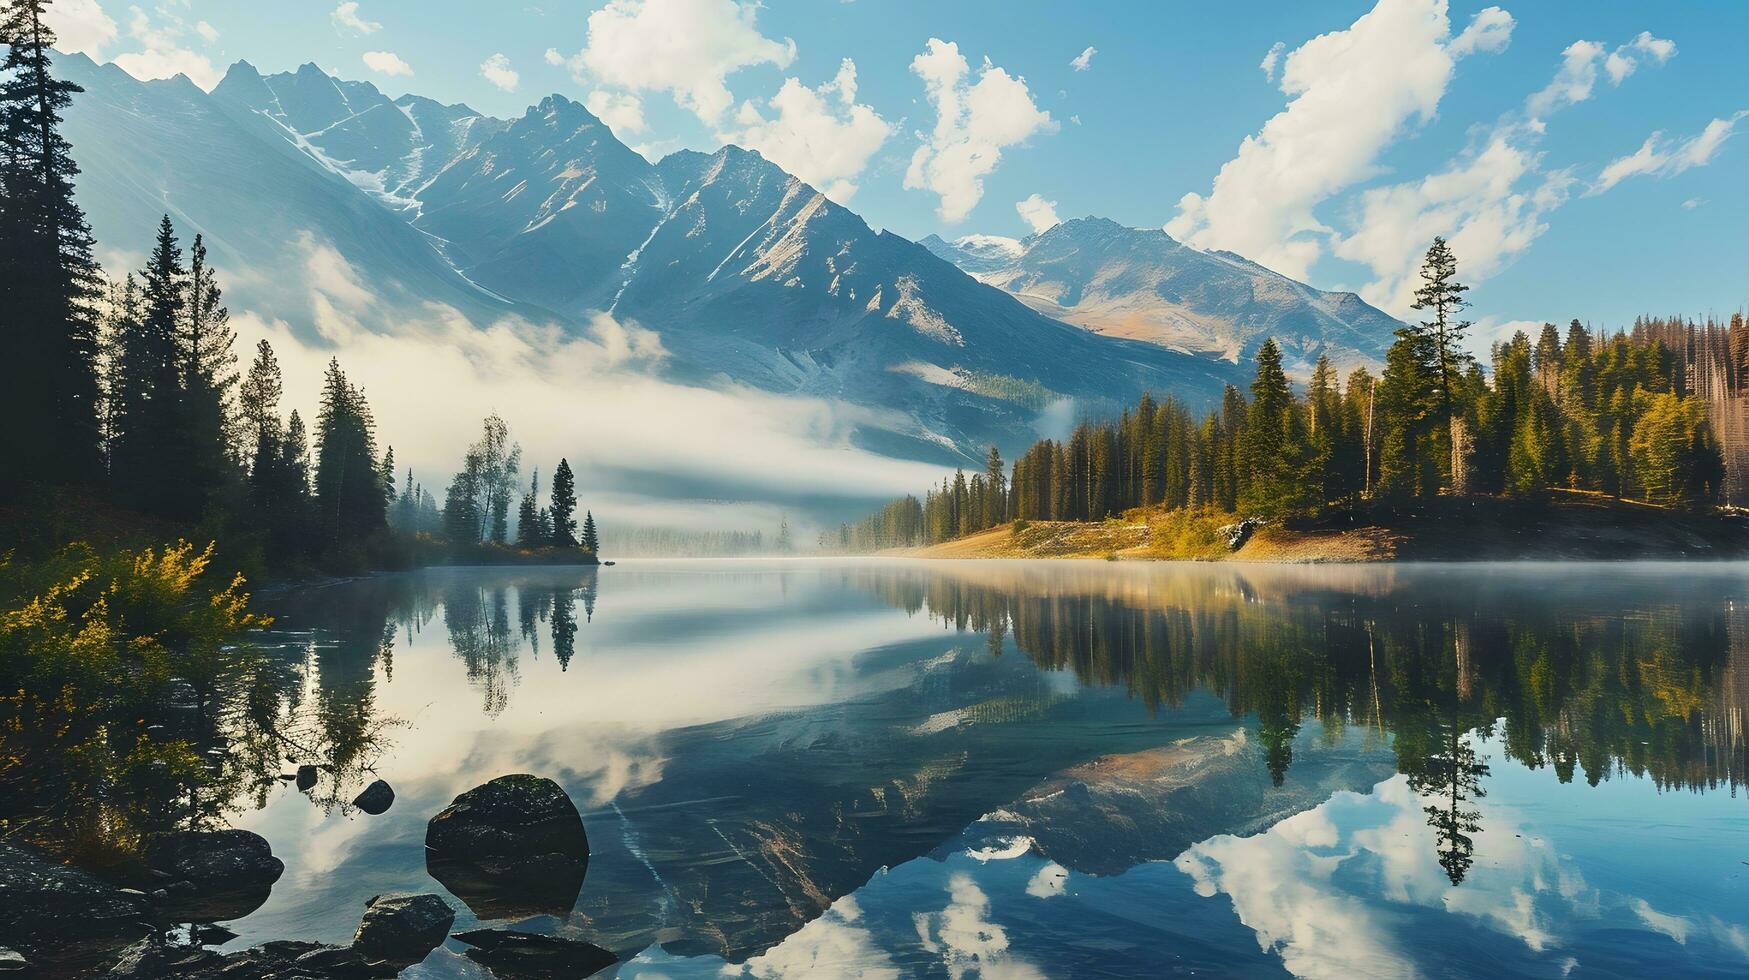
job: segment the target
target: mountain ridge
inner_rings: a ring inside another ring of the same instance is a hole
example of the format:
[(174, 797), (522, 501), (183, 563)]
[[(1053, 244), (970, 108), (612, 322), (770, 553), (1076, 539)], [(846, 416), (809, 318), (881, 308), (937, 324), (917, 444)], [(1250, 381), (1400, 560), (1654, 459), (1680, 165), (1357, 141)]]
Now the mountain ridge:
[(922, 241), (932, 251), (1044, 314), (1104, 335), (1132, 339), (1190, 353), (1218, 356), (1238, 364), (1248, 360), (1266, 336), (1276, 337), (1290, 368), (1303, 376), (1320, 354), (1327, 354), (1340, 367), (1380, 363), (1400, 322), (1349, 292), (1325, 291), (1291, 279), (1233, 252), (1200, 250), (1177, 241), (1162, 230), (1131, 228), (1105, 218), (1091, 216), (1067, 220), (1021, 239), (969, 235), (951, 243), (933, 235)]
[(237, 308), (288, 321), (319, 342), (327, 312), (301, 278), (259, 274), (304, 259), (295, 243), (312, 241), (339, 254), (360, 281), (416, 315), (434, 301), (458, 309), (482, 327), (510, 314), (581, 333), (601, 311), (657, 331), (668, 354), (661, 371), (678, 381), (829, 398), (874, 410), (858, 423), (854, 443), (890, 456), (975, 464), (992, 441), (1011, 451), (1036, 439), (1045, 418), (1100, 411), (1149, 389), (1205, 406), (1241, 376), (1231, 365), (1121, 338), (1105, 338), (1036, 312), (916, 243), (869, 224), (756, 152), (731, 145), (708, 154), (682, 150), (650, 164), (584, 107), (558, 93), (503, 121), (408, 94), (391, 100), (369, 83), (338, 80), (312, 64), (269, 76), (240, 61), (209, 95), (184, 80), (145, 82), (78, 56), (64, 56), (67, 73), (89, 89), (68, 114), (75, 151), (99, 176), (81, 182), (80, 194), (103, 241), (139, 240), (164, 209), (207, 239), (240, 281), (229, 292)]

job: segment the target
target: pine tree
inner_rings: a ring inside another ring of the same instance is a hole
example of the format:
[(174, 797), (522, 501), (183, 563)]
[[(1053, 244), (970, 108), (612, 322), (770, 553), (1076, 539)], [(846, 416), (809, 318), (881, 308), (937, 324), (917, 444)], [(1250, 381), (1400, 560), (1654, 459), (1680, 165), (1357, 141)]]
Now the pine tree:
[(27, 481), (52, 484), (95, 483), (103, 473), (99, 424), (96, 310), (101, 275), (91, 256), (93, 241), (83, 213), (73, 199), (73, 180), (79, 171), (59, 130), (61, 115), (81, 87), (53, 76), (51, 50), (56, 38), (43, 19), (50, 0), (9, 0), (0, 16), (0, 43), (8, 47), (0, 79), (0, 336), (7, 339), (6, 357), (0, 359), (0, 419), (0, 499), (15, 494)]
[(546, 543), (540, 532), (540, 509), (538, 505), (539, 485), (538, 466), (532, 473), (530, 490), (523, 496), (519, 505), (518, 520), (518, 543), (525, 548), (543, 547)]
[(252, 486), (259, 488), (264, 481), (263, 467), (270, 471), (278, 453), (282, 430), (278, 410), (279, 402), (283, 394), (283, 377), (275, 354), (267, 339), (258, 341), (256, 356), (239, 388), (238, 416), (239, 452), (248, 463)]
[(317, 427), (318, 442), (315, 481), (315, 499), (319, 531), (331, 555), (347, 563), (361, 559), (363, 546), (386, 525), (386, 508), (380, 464), (376, 457), (374, 423), (362, 392), (348, 382), (336, 359), (331, 359), (325, 378)]
[(167, 214), (161, 222), (156, 243), (141, 276), (141, 314), (137, 323), (118, 339), (119, 349), (115, 399), (116, 433), (110, 472), (120, 496), (143, 511), (170, 516), (191, 516), (186, 489), (187, 462), (179, 451), (185, 444), (180, 434), (182, 400), (178, 338), (186, 275), (181, 264), (181, 252)]
[(1426, 255), (1420, 274), (1422, 285), (1416, 289), (1412, 309), (1430, 311), (1432, 317), (1409, 329), (1420, 331), (1428, 343), (1422, 349), (1430, 359), (1430, 374), (1436, 382), (1438, 414), (1446, 440), (1453, 453), (1447, 472), (1457, 472), (1463, 465), (1456, 457), (1457, 440), (1450, 438), (1459, 417), (1456, 389), (1470, 359), (1462, 344), (1464, 335), (1471, 324), (1458, 318), (1468, 304), (1463, 295), (1470, 288), (1456, 280), (1457, 261), (1444, 238), (1436, 236)]
[[(599, 544), (597, 527), (591, 512), (587, 512), (583, 523), (580, 543), (582, 550), (592, 555), (598, 554)], [(788, 543), (787, 538), (788, 526), (786, 518), (780, 529), (780, 550), (788, 550)]]
[(555, 471), (550, 492), (552, 529), (551, 533), (553, 547), (569, 548), (578, 546), (576, 536), (577, 525), (574, 516), (577, 501), (575, 493), (574, 476), (567, 459), (562, 458)]
[(234, 338), (213, 270), (208, 264), (203, 238), (197, 234), (192, 245), (186, 295), (178, 338), (181, 398), (178, 429), (187, 495), (182, 508), (189, 513), (200, 513), (229, 475), (234, 445), (238, 440), (233, 393), (237, 382)]

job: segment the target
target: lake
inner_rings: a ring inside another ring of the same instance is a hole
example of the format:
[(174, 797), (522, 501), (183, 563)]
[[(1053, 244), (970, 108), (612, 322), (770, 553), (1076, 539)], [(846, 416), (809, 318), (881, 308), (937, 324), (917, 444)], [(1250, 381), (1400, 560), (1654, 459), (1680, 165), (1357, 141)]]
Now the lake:
[[(288, 868), (262, 907), (233, 923), (228, 950), (280, 937), (347, 942), (368, 897), (392, 890), (436, 891), (452, 900), (462, 930), (478, 917), (425, 871), (425, 822), (460, 793), (499, 774), (527, 772), (558, 780), (582, 811), (593, 854), (573, 910), (515, 919), (520, 927), (585, 939), (619, 954), (618, 977), (793, 977), (1476, 976), (1741, 976), (1749, 971), (1749, 800), (1743, 799), (1749, 698), (1749, 565), (1271, 566), (862, 560), (624, 562), (614, 568), (440, 569), (296, 589), (257, 599), (278, 620), (261, 642), (278, 673), (278, 723), (287, 741), (328, 767), (307, 793), (277, 778), (279, 758), (232, 802), (231, 823), (265, 835)], [(407, 976), (487, 977), (451, 944)], [(378, 775), (398, 793), (388, 813), (367, 817), (346, 802)]]

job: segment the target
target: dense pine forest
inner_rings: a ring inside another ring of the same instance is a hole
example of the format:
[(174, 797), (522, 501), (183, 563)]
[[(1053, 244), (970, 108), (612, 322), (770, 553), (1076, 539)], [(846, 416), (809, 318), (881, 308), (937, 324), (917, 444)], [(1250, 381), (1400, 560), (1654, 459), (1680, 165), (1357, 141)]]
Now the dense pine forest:
[(1302, 390), (1295, 391), (1273, 339), (1262, 344), (1248, 394), (1229, 386), (1220, 405), (1202, 416), (1175, 399), (1144, 396), (1116, 420), (1080, 423), (1067, 439), (1036, 442), (1007, 471), (994, 447), (981, 474), (958, 472), (922, 498), (906, 497), (822, 540), (823, 546), (854, 552), (938, 543), (1013, 521), (1099, 521), (1135, 510), (1193, 511), (1276, 520), (1303, 518), (1371, 501), (1400, 504), (1445, 494), (1540, 497), (1559, 490), (1585, 491), (1672, 508), (1703, 508), (1726, 502), (1727, 464), (1715, 426), (1715, 403), (1749, 373), (1749, 334), (1739, 313), (1724, 327), (1643, 318), (1629, 331), (1604, 334), (1572, 320), (1564, 331), (1546, 323), (1535, 339), (1521, 331), (1492, 347), (1487, 367), (1466, 352), (1465, 287), (1449, 244), (1436, 238), (1426, 256), (1415, 306), (1425, 318), (1399, 330), (1379, 377), (1362, 366), (1343, 377), (1322, 357)]
[(200, 233), (185, 246), (168, 214), (161, 220), (143, 268), (112, 279), (93, 258), (95, 242), (73, 192), (79, 169), (58, 127), (79, 86), (53, 77), (52, 34), (42, 23), (47, 0), (6, 3), (0, 38), (8, 51), (0, 73), (0, 312), (10, 355), (0, 362), (0, 407), (14, 423), (0, 429), (0, 548), (45, 555), (83, 535), (131, 545), (174, 535), (214, 539), (229, 565), (279, 573), (391, 567), (445, 560), (510, 560), (535, 554), (551, 559), (593, 560), (598, 533), (591, 513), (579, 517), (574, 474), (560, 459), (543, 498), (537, 472), (521, 484), (521, 453), (502, 418), (487, 417), (481, 439), (468, 449), (440, 507), (410, 471), (398, 474), (392, 447), (383, 443), (364, 391), (348, 379), (338, 359), (329, 362), (314, 420), (280, 410), (286, 388), (274, 350), (264, 339), (243, 370), (219, 281)]

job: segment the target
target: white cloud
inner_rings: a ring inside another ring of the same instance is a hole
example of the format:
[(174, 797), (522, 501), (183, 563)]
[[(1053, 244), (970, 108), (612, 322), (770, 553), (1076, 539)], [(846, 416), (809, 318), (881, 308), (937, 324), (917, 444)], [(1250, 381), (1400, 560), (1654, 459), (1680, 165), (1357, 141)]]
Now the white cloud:
[(1733, 135), (1736, 124), (1749, 114), (1748, 109), (1724, 118), (1715, 118), (1697, 135), (1681, 140), (1670, 141), (1660, 132), (1653, 132), (1635, 153), (1613, 160), (1602, 169), (1598, 179), (1587, 192), (1590, 196), (1603, 193), (1629, 177), (1643, 175), (1669, 177), (1709, 163), (1727, 139)]
[(1532, 95), (1527, 101), (1526, 108), (1531, 117), (1540, 118), (1562, 107), (1588, 100), (1593, 93), (1597, 79), (1599, 61), (1605, 57), (1605, 47), (1599, 42), (1579, 39), (1563, 50), (1561, 66), (1547, 87)]
[[(1607, 70), (1606, 46), (1596, 41), (1578, 41), (1564, 49), (1551, 82), (1525, 100), (1523, 111), (1508, 114), (1447, 166), (1420, 179), (1367, 189), (1354, 204), (1350, 234), (1332, 236), (1335, 255), (1368, 265), (1374, 278), (1359, 290), (1365, 299), (1399, 316), (1408, 316), (1417, 267), (1429, 240), (1444, 235), (1459, 258), (1465, 280), (1474, 283), (1500, 272), (1547, 230), (1549, 216), (1569, 200), (1577, 182), (1570, 169), (1544, 170), (1539, 145), (1547, 130), (1547, 119), (1560, 109), (1593, 98), (1600, 71)], [(1641, 167), (1683, 169), (1705, 161), (1730, 128), (1721, 121), (1724, 128), (1667, 154), (1690, 163), (1646, 159), (1656, 150), (1657, 137), (1633, 157), (1619, 161), (1590, 192), (1597, 193)]]
[(753, 101), (744, 102), (737, 115), (738, 129), (721, 135), (724, 139), (754, 149), (784, 169), (818, 188), (840, 204), (847, 203), (858, 189), (857, 180), (892, 129), (871, 106), (856, 103), (857, 83), (855, 63), (846, 57), (834, 79), (812, 90), (793, 77), (786, 79), (777, 94), (767, 102), (776, 115), (768, 120)]
[(124, 53), (113, 58), (115, 64), (138, 79), (164, 79), (183, 74), (203, 90), (211, 91), (222, 78), (222, 74), (206, 56), (193, 51), (181, 43), (185, 32), (179, 22), (169, 18), (163, 25), (155, 23), (139, 6), (131, 7), (129, 35), (143, 45), (143, 50)]
[(923, 80), (928, 98), (938, 117), (933, 132), (919, 135), (921, 143), (913, 155), (904, 180), (906, 189), (924, 189), (939, 195), (938, 215), (949, 224), (963, 220), (983, 196), (983, 178), (996, 169), (1003, 150), (1037, 133), (1056, 132), (1058, 125), (1047, 112), (1038, 108), (1022, 77), (1013, 76), (985, 59), (975, 83), (968, 84), (969, 67), (956, 44), (931, 37), (926, 50), (912, 61), (911, 70)]
[(1448, 45), (1447, 52), (1454, 58), (1462, 58), (1474, 53), (1497, 53), (1504, 50), (1509, 44), (1515, 22), (1510, 13), (1498, 7), (1488, 7), (1477, 13), (1463, 32)]
[(1027, 883), (1025, 891), (1029, 896), (1044, 899), (1063, 895), (1069, 872), (1062, 866), (1053, 861), (1047, 861)]
[(1596, 895), (1570, 863), (1514, 824), (1509, 812), (1482, 805), (1483, 828), (1474, 834), (1474, 866), (1461, 887), (1451, 887), (1436, 859), (1435, 839), (1421, 808), (1425, 801), (1410, 790), (1406, 777), (1398, 775), (1374, 787), (1370, 795), (1341, 791), (1319, 806), (1284, 820), (1265, 832), (1248, 837), (1218, 836), (1192, 846), (1173, 863), (1192, 878), (1196, 893), (1206, 898), (1227, 894), (1239, 919), (1255, 933), (1259, 949), (1278, 953), (1289, 972), (1298, 977), (1349, 980), (1354, 977), (1423, 975), (1401, 939), (1401, 924), (1386, 903), (1418, 906), (1472, 919), (1483, 927), (1514, 937), (1532, 951), (1550, 950), (1560, 942), (1551, 924), (1595, 903)]
[(118, 37), (118, 25), (102, 8), (96, 0), (62, 0), (46, 8), (43, 15), (45, 23), (56, 35), (55, 49), (68, 53), (84, 53), (94, 58), (100, 57), (101, 49)]
[(207, 44), (211, 44), (216, 42), (220, 36), (218, 30), (206, 21), (202, 20), (196, 24), (195, 30)]
[(368, 51), (363, 53), (362, 60), (370, 69), (383, 75), (394, 77), (414, 75), (413, 69), (395, 53), (387, 51)]
[(506, 92), (512, 92), (518, 87), (520, 75), (513, 69), (507, 56), (501, 53), (495, 53), (480, 65), (480, 75), (494, 86)]
[(1698, 198), (1691, 198), (1682, 202), (1683, 209), (1688, 210), (1693, 210), (1702, 206), (1705, 202)]
[(940, 913), (915, 913), (914, 920), (918, 936), (925, 950), (940, 956), (951, 980), (973, 976), (993, 980), (1044, 980), (1045, 973), (1012, 953), (1005, 928), (990, 919), (991, 904), (989, 898), (969, 875), (955, 872), (948, 881), (949, 905)]
[(1330, 233), (1313, 210), (1331, 196), (1377, 173), (1379, 154), (1415, 124), (1431, 119), (1449, 84), (1457, 57), (1476, 51), (1499, 50), (1511, 32), (1510, 18), (1493, 8), (1482, 11), (1458, 40), (1452, 40), (1444, 0), (1382, 0), (1347, 28), (1317, 36), (1285, 56), (1279, 86), (1291, 101), (1254, 135), (1246, 137), (1235, 156), (1222, 167), (1209, 194), (1188, 193), (1179, 201), (1179, 213), (1165, 228), (1170, 234), (1197, 247), (1232, 249), (1287, 275), (1303, 278), (1322, 252), (1321, 239)]
[(1460, 261), (1465, 281), (1476, 282), (1497, 273), (1547, 229), (1546, 215), (1567, 201), (1574, 178), (1565, 170), (1544, 174), (1539, 169), (1541, 155), (1527, 145), (1523, 130), (1507, 129), (1497, 131), (1481, 150), (1421, 179), (1368, 190), (1360, 196), (1355, 232), (1335, 240), (1336, 255), (1369, 265), (1375, 278), (1359, 291), (1370, 302), (1400, 316), (1408, 315), (1418, 266), (1429, 242), (1436, 236), (1446, 236)]
[(1056, 201), (1045, 201), (1040, 194), (1035, 193), (1016, 204), (1016, 211), (1035, 233), (1041, 233), (1061, 222), (1055, 209)]
[(1076, 72), (1087, 71), (1090, 67), (1092, 58), (1098, 53), (1096, 47), (1089, 45), (1069, 63)]
[(1609, 52), (1600, 41), (1578, 40), (1564, 50), (1562, 67), (1548, 87), (1533, 95), (1527, 103), (1527, 111), (1534, 117), (1541, 117), (1563, 106), (1588, 100), (1593, 95), (1600, 65), (1613, 86), (1618, 86), (1638, 69), (1641, 57), (1648, 57), (1661, 66), (1677, 53), (1674, 41), (1657, 38), (1644, 30), (1632, 40)]
[(567, 60), (564, 55), (555, 48), (549, 47), (545, 52), (543, 56), (546, 63), (551, 66), (560, 67), (565, 65)]
[(1654, 37), (1650, 32), (1643, 31), (1630, 43), (1634, 49), (1651, 57), (1660, 64), (1664, 63), (1677, 53), (1676, 45), (1673, 41)]
[(1280, 59), (1286, 47), (1285, 42), (1276, 41), (1266, 53), (1259, 65), (1269, 81), (1273, 82)]
[[(902, 975), (889, 954), (878, 947), (868, 929), (859, 925), (862, 914), (854, 896), (846, 895), (835, 902), (824, 914), (808, 923), (780, 943), (745, 962), (745, 974), (759, 980), (832, 976), (865, 980), (897, 980)], [(731, 975), (731, 968), (725, 965), (723, 975)]]
[[(788, 396), (737, 388), (703, 388), (671, 383), (651, 375), (668, 357), (656, 332), (600, 315), (578, 332), (512, 317), (475, 323), (452, 308), (432, 302), (406, 308), (377, 296), (334, 247), (307, 235), (294, 242), (288, 260), (306, 291), (307, 307), (294, 312), (314, 325), (316, 337), (304, 336), (282, 320), (241, 309), (234, 314), (242, 350), (264, 337), (273, 343), (286, 375), (287, 406), (310, 418), (328, 357), (337, 355), (351, 380), (365, 388), (383, 440), (438, 495), (484, 413), (495, 409), (509, 421), (531, 459), (570, 458), (581, 486), (605, 486), (600, 474), (627, 470), (658, 475), (636, 489), (703, 482), (741, 487), (739, 501), (765, 501), (805, 494), (869, 499), (940, 481), (940, 468), (884, 458), (853, 446), (857, 427), (903, 429), (914, 424), (899, 416), (819, 398)], [(564, 403), (595, 405), (588, 417), (551, 411)]]
[(589, 94), (585, 101), (586, 108), (604, 122), (618, 136), (632, 135), (644, 132), (647, 128), (641, 100), (637, 96), (627, 93), (617, 93), (606, 90), (598, 89)]
[(330, 14), (331, 23), (342, 33), (350, 33), (360, 35), (368, 35), (381, 29), (381, 23), (366, 20), (359, 12), (360, 3), (349, 0), (338, 5)]
[(566, 61), (574, 75), (631, 92), (664, 91), (708, 125), (717, 125), (734, 100), (726, 85), (727, 76), (745, 67), (767, 64), (786, 69), (795, 57), (794, 41), (764, 38), (756, 26), (758, 4), (723, 0), (612, 0), (603, 8), (589, 15), (586, 47)]

